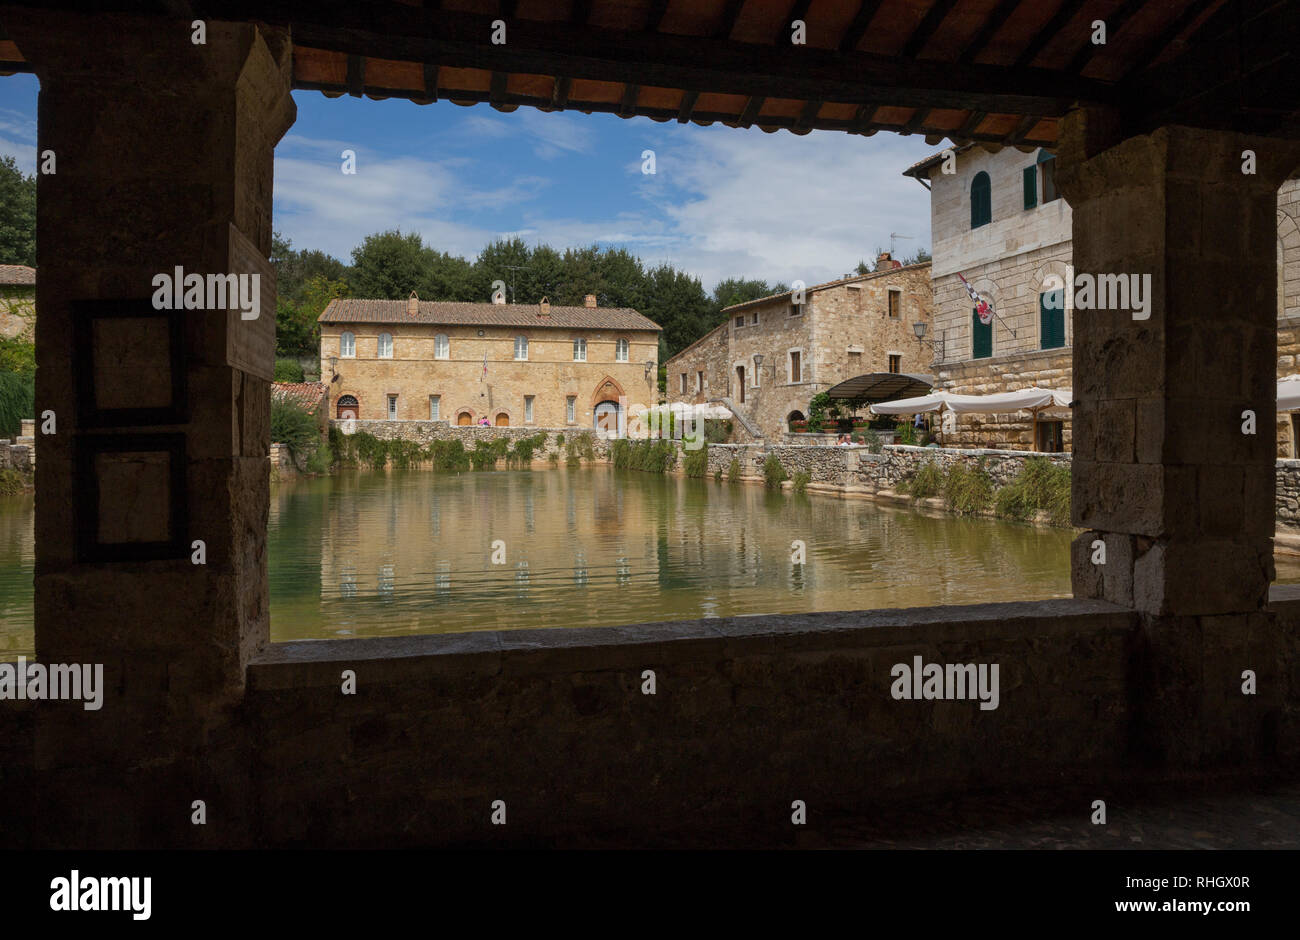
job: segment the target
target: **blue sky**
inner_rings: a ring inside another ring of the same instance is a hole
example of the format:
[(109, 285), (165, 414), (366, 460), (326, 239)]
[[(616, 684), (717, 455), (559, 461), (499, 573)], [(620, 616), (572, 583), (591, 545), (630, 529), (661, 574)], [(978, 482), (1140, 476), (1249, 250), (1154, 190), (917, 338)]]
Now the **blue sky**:
[[(367, 233), (392, 228), (419, 232), (431, 246), (470, 258), (491, 238), (514, 235), (560, 248), (597, 243), (627, 248), (651, 265), (665, 260), (700, 277), (708, 290), (722, 277), (741, 276), (811, 284), (841, 276), (878, 246), (888, 248), (891, 231), (914, 237), (895, 242), (899, 256), (930, 245), (928, 192), (900, 173), (906, 166), (937, 150), (918, 138), (882, 133), (870, 138), (816, 131), (806, 136), (713, 126), (709, 128), (572, 112), (547, 114), (527, 108), (504, 114), (482, 104), (464, 108), (444, 101), (422, 107), (402, 100), (375, 101), (295, 91), (298, 119), (276, 149), (274, 226), (299, 248), (320, 248), (348, 262), (351, 250)], [(27, 173), (35, 168), (37, 82), (33, 76), (17, 75), (0, 80), (0, 153), (12, 154)], [(341, 173), (344, 149), (356, 151), (356, 175)], [(655, 151), (656, 174), (642, 174), (642, 151)]]

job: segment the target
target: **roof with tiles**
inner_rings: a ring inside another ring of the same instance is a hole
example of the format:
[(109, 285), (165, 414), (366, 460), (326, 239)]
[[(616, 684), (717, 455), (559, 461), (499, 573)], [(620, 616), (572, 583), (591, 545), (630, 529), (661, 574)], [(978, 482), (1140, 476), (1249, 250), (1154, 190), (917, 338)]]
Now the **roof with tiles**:
[[(805, 293), (810, 293), (881, 277), (901, 271), (908, 270), (930, 265), (928, 260), (908, 265), (902, 265), (881, 270), (834, 280), (815, 285), (805, 288)], [(786, 291), (781, 293), (773, 294), (723, 308), (723, 312), (736, 311), (790, 297), (794, 291)]]
[(273, 397), (311, 408), (319, 406), (325, 397), (327, 390), (326, 384), (321, 382), (291, 383), (278, 383), (272, 383), (271, 391)]
[(320, 323), (339, 324), (366, 323), (527, 327), (533, 329), (589, 329), (661, 331), (661, 327), (635, 310), (628, 308), (593, 308), (574, 306), (549, 306), (549, 315), (543, 314), (541, 305), (419, 301), (414, 312), (410, 312), (408, 301), (342, 298), (331, 301), (319, 318)]

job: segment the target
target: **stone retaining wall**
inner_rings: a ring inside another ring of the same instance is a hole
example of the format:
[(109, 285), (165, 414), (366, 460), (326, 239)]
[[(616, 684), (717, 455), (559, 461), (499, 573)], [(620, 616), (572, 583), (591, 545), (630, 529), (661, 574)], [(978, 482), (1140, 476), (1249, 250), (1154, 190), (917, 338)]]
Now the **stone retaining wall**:
[[(426, 446), (436, 440), (460, 440), (467, 450), (473, 450), (476, 442), (503, 439), (513, 441), (534, 436), (543, 432), (547, 434), (547, 440), (543, 448), (535, 453), (535, 460), (548, 458), (554, 452), (563, 458), (565, 451), (564, 445), (558, 443), (559, 436), (563, 435), (566, 441), (584, 433), (592, 434), (593, 448), (598, 460), (608, 459), (609, 441), (587, 428), (572, 426), (553, 428), (525, 426), (502, 427), (464, 426), (451, 425), (445, 421), (414, 420), (410, 421), (356, 420), (351, 423), (357, 432), (364, 432), (382, 440), (407, 440)], [(345, 422), (333, 419), (330, 426), (342, 429)]]
[(31, 473), (34, 468), (34, 448), (26, 444), (19, 444), (0, 438), (0, 470), (7, 469), (15, 469), (25, 473)]

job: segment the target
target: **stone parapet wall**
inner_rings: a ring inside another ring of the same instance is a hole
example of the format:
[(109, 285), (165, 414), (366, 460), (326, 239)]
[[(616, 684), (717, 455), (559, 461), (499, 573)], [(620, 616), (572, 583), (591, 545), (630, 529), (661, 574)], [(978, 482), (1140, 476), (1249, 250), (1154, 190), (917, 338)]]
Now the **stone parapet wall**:
[(34, 448), (24, 444), (11, 443), (7, 440), (0, 440), (0, 470), (7, 469), (14, 469), (28, 474), (34, 470)]
[[(536, 452), (535, 458), (548, 458), (551, 453), (564, 454), (565, 447), (557, 441), (561, 434), (567, 439), (589, 432), (593, 440), (593, 449), (598, 460), (608, 459), (609, 442), (591, 429), (573, 426), (553, 428), (525, 426), (502, 427), (464, 426), (452, 425), (445, 421), (419, 421), (356, 420), (350, 423), (356, 432), (363, 432), (381, 440), (406, 440), (425, 446), (437, 440), (460, 440), (467, 450), (473, 450), (477, 441), (492, 441), (502, 439), (513, 441), (545, 433), (548, 437), (543, 448)], [(347, 422), (333, 420), (330, 425), (341, 430)]]

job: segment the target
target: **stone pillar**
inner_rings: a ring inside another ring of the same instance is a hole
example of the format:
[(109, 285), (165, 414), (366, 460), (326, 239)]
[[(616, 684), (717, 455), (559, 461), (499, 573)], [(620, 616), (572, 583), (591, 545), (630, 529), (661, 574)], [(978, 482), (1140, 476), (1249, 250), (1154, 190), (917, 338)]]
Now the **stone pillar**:
[[(242, 694), (246, 661), (268, 638), (267, 524), (270, 366), (274, 355), (274, 283), (266, 281), (271, 234), (273, 148), (296, 116), (290, 89), (290, 48), (285, 32), (244, 24), (205, 22), (201, 44), (191, 21), (4, 8), (0, 18), (40, 78), (38, 150), (55, 154), (56, 173), (38, 176), (37, 411), (54, 410), (58, 433), (38, 436), (35, 609), (37, 655), (47, 663), (103, 663), (107, 689), (101, 710), (49, 703), (38, 711), (36, 766), (50, 782), (41, 811), (59, 840), (71, 844), (207, 845), (237, 839), (246, 763), (225, 741), (228, 719)], [(151, 314), (159, 274), (174, 275), (178, 266), (186, 274), (260, 274), (258, 318), (222, 309), (183, 309), (174, 316)], [(209, 825), (191, 826), (192, 800), (206, 800)], [(195, 564), (195, 541), (204, 542), (205, 564)]]
[[(1145, 614), (1135, 662), (1136, 750), (1166, 762), (1184, 764), (1264, 753), (1280, 678), (1270, 618), (1263, 612), (1274, 572), (1276, 317), (1276, 203), (1278, 186), (1300, 163), (1300, 149), (1293, 143), (1173, 126), (1121, 140), (1104, 113), (1075, 111), (1064, 121), (1056, 178), (1073, 211), (1073, 262), (1076, 281), (1082, 275), (1150, 276), (1146, 309), (1073, 309), (1073, 522), (1086, 530), (1075, 542), (1072, 567), (1075, 596), (1105, 598)], [(1260, 673), (1260, 694), (1243, 697), (1241, 673), (1248, 668)], [(1097, 564), (1096, 543), (1105, 543), (1105, 564)]]

